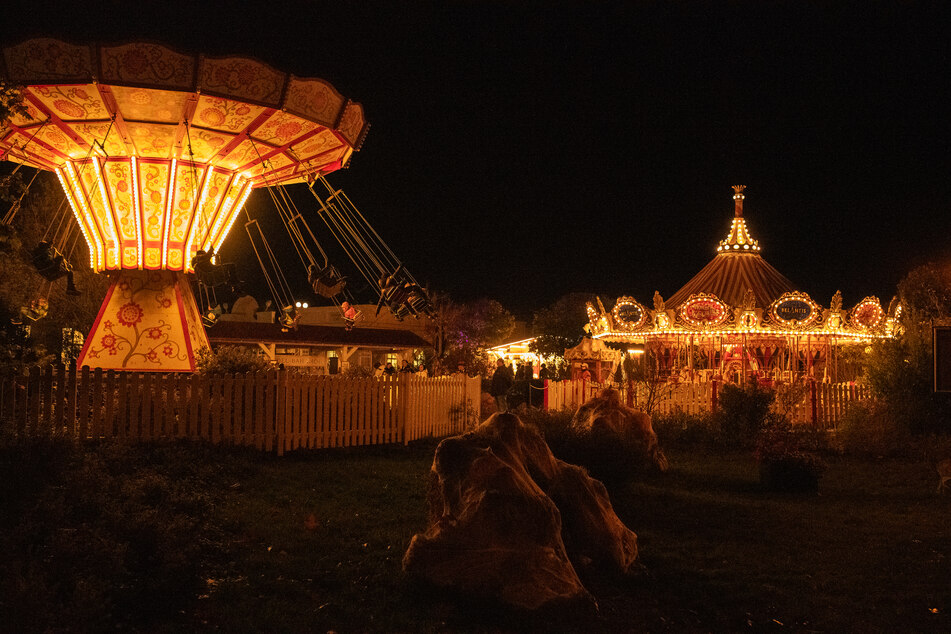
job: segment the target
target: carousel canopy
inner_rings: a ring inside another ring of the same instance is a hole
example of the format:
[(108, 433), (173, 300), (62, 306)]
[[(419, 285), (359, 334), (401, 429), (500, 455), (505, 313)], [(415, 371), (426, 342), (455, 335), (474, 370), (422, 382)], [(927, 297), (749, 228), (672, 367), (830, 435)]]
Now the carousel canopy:
[(138, 269), (191, 270), (190, 261), (197, 251), (219, 247), (252, 188), (299, 182), (341, 168), (360, 145), (367, 129), (362, 106), (347, 99), (324, 80), (292, 76), (245, 57), (214, 58), (180, 53), (159, 44), (77, 45), (41, 37), (2, 50), (0, 77), (22, 86), (27, 115), (18, 114), (0, 124), (0, 158), (57, 173), (90, 248), (91, 265), (95, 270)]
[(799, 290), (796, 285), (761, 257), (759, 243), (750, 236), (743, 215), (744, 186), (734, 186), (735, 215), (729, 235), (718, 246), (718, 254), (693, 278), (666, 301), (667, 308), (675, 309), (692, 296), (699, 294), (713, 294), (728, 305), (737, 306), (743, 304), (748, 291), (752, 291), (757, 306), (765, 308), (785, 293)]

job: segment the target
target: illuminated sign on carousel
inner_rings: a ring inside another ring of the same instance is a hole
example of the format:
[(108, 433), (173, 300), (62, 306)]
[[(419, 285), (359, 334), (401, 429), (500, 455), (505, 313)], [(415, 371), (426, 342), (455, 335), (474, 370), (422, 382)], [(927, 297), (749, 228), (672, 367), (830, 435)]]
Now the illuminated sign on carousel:
[(701, 293), (690, 297), (680, 308), (679, 313), (682, 320), (693, 327), (700, 328), (717, 325), (723, 322), (729, 314), (727, 305), (714, 295)]
[(784, 294), (770, 306), (770, 315), (775, 322), (787, 328), (802, 328), (811, 325), (820, 315), (819, 306), (810, 298), (808, 294), (796, 291)]
[(884, 312), (878, 299), (870, 296), (864, 299), (853, 308), (851, 318), (851, 322), (854, 327), (862, 331), (869, 331), (878, 327), (882, 322), (885, 316)]
[(631, 297), (623, 297), (618, 299), (612, 311), (615, 326), (620, 330), (629, 331), (637, 330), (643, 326), (647, 318), (647, 310), (639, 303)]

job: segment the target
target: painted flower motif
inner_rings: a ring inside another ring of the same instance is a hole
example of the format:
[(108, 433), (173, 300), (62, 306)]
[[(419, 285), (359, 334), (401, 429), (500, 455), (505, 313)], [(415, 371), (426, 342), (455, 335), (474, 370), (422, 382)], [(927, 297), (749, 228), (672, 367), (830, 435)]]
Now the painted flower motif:
[(173, 352), (173, 348), (172, 345), (165, 345), (163, 348), (163, 354), (168, 357), (172, 356)]
[(89, 99), (87, 93), (81, 88), (78, 87), (73, 90), (73, 95), (77, 98), (83, 100)]
[(105, 328), (110, 329), (113, 327), (113, 322), (110, 321), (112, 320), (106, 320), (103, 325), (104, 325)]
[[(162, 202), (162, 196), (160, 192), (154, 189), (150, 194), (150, 198), (152, 203), (158, 204)], [(154, 217), (150, 219), (150, 224), (154, 220), (156, 224), (159, 221)]]
[(99, 352), (94, 349), (90, 348), (87, 353), (88, 357), (91, 358), (98, 358), (99, 356)]
[(69, 118), (80, 118), (84, 116), (85, 112), (83, 108), (65, 99), (62, 99), (54, 101), (54, 107)]
[(120, 307), (117, 313), (117, 318), (120, 324), (127, 327), (133, 327), (143, 320), (144, 312), (140, 306), (133, 302), (129, 302)]
[(202, 111), (199, 117), (204, 124), (211, 126), (219, 126), (223, 124), (225, 120), (225, 114), (220, 110), (213, 108), (209, 108)]
[(128, 282), (124, 280), (119, 283), (118, 287), (121, 291), (125, 291), (129, 290), (130, 286)]
[(250, 108), (246, 105), (241, 105), (235, 110), (235, 114), (242, 116), (247, 114), (250, 112)]
[(146, 359), (151, 362), (158, 362), (159, 358), (158, 359), (158, 355), (155, 350), (151, 350), (146, 356)]
[(282, 124), (277, 128), (276, 133), (279, 138), (287, 140), (296, 135), (301, 131), (302, 127), (300, 123), (295, 121), (290, 121)]
[(119, 348), (115, 347), (109, 347), (111, 348), (107, 348), (109, 355), (113, 356), (117, 354)]
[(160, 303), (162, 308), (167, 308), (171, 307), (172, 304), (172, 300), (168, 298), (163, 298)]
[(140, 49), (134, 48), (123, 54), (123, 64), (126, 70), (134, 75), (138, 75), (144, 72), (150, 64), (147, 57)]
[(116, 337), (110, 334), (102, 337), (101, 342), (104, 348), (112, 348), (116, 346)]
[(117, 184), (117, 189), (121, 192), (125, 192), (129, 189), (127, 181), (123, 180), (120, 180)]
[(158, 339), (162, 337), (162, 333), (161, 329), (157, 327), (153, 327), (148, 330), (148, 337), (152, 339)]

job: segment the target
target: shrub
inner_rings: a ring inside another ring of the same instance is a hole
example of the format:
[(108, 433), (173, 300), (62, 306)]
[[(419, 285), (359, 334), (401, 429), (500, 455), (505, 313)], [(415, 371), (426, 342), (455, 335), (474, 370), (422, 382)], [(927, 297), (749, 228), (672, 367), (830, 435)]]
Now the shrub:
[(601, 429), (587, 429), (572, 424), (574, 415), (573, 410), (548, 411), (528, 409), (518, 414), (523, 422), (534, 425), (539, 428), (553, 454), (563, 461), (584, 467), (592, 476), (605, 484), (609, 490), (614, 490), (631, 482), (634, 477), (653, 465), (643, 444), (643, 438), (631, 430), (621, 436)]
[(153, 622), (173, 622), (204, 586), (203, 567), (225, 550), (218, 532), (209, 519), (216, 502), (207, 491), (225, 491), (243, 465), (216, 454), (212, 460), (202, 445), (175, 445), (144, 447), (105, 445), (89, 450), (62, 442), (25, 442), (4, 447), (0, 456), (0, 480), (4, 480), (2, 507), (16, 509), (13, 515), (0, 514), (0, 599), (4, 614), (3, 631), (102, 631), (119, 629), (148, 630)]
[(230, 375), (241, 373), (266, 371), (270, 366), (270, 362), (253, 350), (238, 346), (222, 346), (214, 350), (207, 348), (200, 349), (196, 356), (196, 362), (198, 373), (204, 375)]
[(825, 445), (822, 434), (814, 428), (802, 426), (794, 428), (785, 417), (770, 413), (765, 419), (762, 429), (757, 433), (754, 455), (760, 467), (761, 482), (767, 490), (782, 492), (814, 492), (818, 490), (818, 483), (825, 466), (818, 452)]
[(766, 423), (775, 395), (771, 389), (760, 387), (753, 381), (744, 386), (726, 385), (720, 390), (718, 408), (714, 415), (715, 423), (719, 430), (722, 443), (729, 446), (742, 447), (749, 447), (753, 445), (757, 435)]
[(658, 415), (653, 418), (652, 424), (661, 446), (678, 445), (713, 445), (718, 441), (720, 433), (714, 416), (710, 412), (699, 414), (689, 414), (677, 411), (673, 413)]
[(900, 419), (892, 415), (889, 407), (881, 401), (855, 402), (846, 412), (838, 424), (836, 435), (841, 450), (850, 454), (870, 456), (889, 456), (898, 454), (908, 447), (911, 436), (909, 429)]

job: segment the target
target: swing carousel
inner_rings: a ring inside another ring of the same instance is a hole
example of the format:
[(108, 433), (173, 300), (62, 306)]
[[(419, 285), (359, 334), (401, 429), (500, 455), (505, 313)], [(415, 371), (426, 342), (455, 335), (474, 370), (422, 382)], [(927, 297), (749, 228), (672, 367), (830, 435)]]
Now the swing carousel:
[(867, 343), (895, 335), (901, 308), (895, 299), (885, 311), (877, 297), (866, 297), (849, 309), (843, 309), (842, 294), (837, 291), (826, 308), (819, 304), (761, 257), (761, 244), (751, 236), (743, 216), (744, 186), (734, 186), (734, 216), (728, 236), (718, 244), (716, 257), (667, 301), (655, 291), (652, 310), (632, 297), (620, 297), (609, 312), (598, 298), (596, 307), (589, 302), (587, 330), (596, 338), (645, 352), (659, 379), (674, 382), (699, 382), (717, 379), (732, 382), (756, 381), (766, 385), (808, 379), (834, 382), (854, 379), (851, 368), (838, 363), (842, 346)]
[[(361, 105), (346, 99), (325, 80), (290, 76), (255, 60), (239, 57), (215, 58), (183, 54), (161, 45), (146, 43), (82, 46), (51, 39), (34, 39), (4, 49), (0, 77), (23, 88), (25, 110), (0, 123), (0, 158), (56, 174), (89, 251), (90, 268), (110, 276), (111, 284), (78, 361), (81, 366), (140, 371), (194, 371), (196, 350), (209, 345), (201, 320), (209, 288), (234, 281), (227, 270), (218, 268), (215, 255), (254, 188), (275, 188), (271, 196), (283, 201), (285, 184), (323, 182), (323, 175), (342, 168), (359, 148), (368, 128)], [(324, 257), (320, 260), (310, 251), (313, 279), (333, 297), (341, 291), (339, 275)], [(195, 273), (205, 293), (200, 311), (187, 274)], [(297, 230), (296, 248), (306, 239), (298, 213), (284, 219)], [(321, 209), (340, 205), (331, 190)], [(283, 215), (291, 208), (284, 201), (279, 209)], [(393, 264), (380, 262), (380, 272)]]

